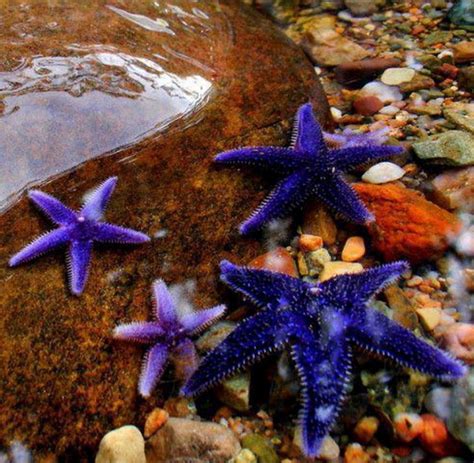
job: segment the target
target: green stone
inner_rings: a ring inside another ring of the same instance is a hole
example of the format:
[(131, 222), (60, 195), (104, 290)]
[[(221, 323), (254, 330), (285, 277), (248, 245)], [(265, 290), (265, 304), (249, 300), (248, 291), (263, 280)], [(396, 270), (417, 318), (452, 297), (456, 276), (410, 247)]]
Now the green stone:
[(449, 107), (443, 111), (443, 114), (446, 119), (454, 124), (461, 129), (474, 133), (474, 105), (464, 105), (463, 107), (455, 108), (453, 109)]
[(257, 434), (249, 434), (243, 438), (241, 443), (244, 448), (247, 448), (253, 452), (257, 457), (258, 463), (279, 463), (279, 458), (273, 446), (269, 440)]
[(424, 40), (423, 45), (426, 46), (430, 46), (439, 43), (443, 43), (443, 44), (450, 41), (453, 37), (453, 36), (452, 32), (446, 31), (437, 31), (430, 33)]
[(413, 148), (416, 154), (420, 159), (444, 165), (465, 166), (474, 164), (474, 135), (464, 131), (456, 130), (451, 130), (443, 133), (434, 135), (423, 141), (413, 144)]
[(250, 372), (248, 371), (238, 374), (224, 381), (217, 389), (217, 398), (226, 405), (240, 412), (245, 412), (249, 410), (250, 384)]

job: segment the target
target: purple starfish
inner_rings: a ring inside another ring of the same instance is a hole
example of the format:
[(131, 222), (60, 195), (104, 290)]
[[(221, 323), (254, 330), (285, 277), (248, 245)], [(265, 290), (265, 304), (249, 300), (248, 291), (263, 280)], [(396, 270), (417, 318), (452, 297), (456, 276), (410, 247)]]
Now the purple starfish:
[(197, 366), (197, 354), (193, 343), (190, 337), (204, 330), (225, 313), (225, 306), (221, 305), (179, 317), (174, 303), (165, 283), (161, 280), (156, 280), (153, 285), (154, 301), (154, 322), (136, 322), (120, 325), (114, 329), (114, 338), (138, 343), (150, 346), (145, 356), (139, 383), (139, 392), (144, 397), (149, 397), (152, 391), (162, 375), (168, 359), (172, 358), (175, 368), (179, 368), (183, 380), (188, 379)]
[(301, 207), (310, 196), (318, 198), (333, 210), (336, 214), (349, 221), (361, 224), (372, 221), (373, 217), (364, 206), (350, 186), (343, 180), (343, 173), (370, 161), (385, 159), (400, 153), (403, 148), (392, 146), (380, 146), (376, 144), (366, 144), (331, 150), (325, 145), (321, 129), (313, 114), (311, 104), (309, 103), (300, 107), (297, 114), (294, 132), (294, 142), (292, 148), (274, 147), (250, 147), (233, 150), (218, 154), (214, 161), (220, 164), (238, 166), (251, 166), (266, 169), (284, 177), (272, 192), (256, 210), (251, 217), (240, 226), (241, 234), (247, 234), (258, 231), (269, 222), (289, 216), (291, 212)]
[(390, 130), (387, 126), (380, 129), (364, 133), (357, 133), (348, 128), (344, 129), (341, 134), (330, 133), (323, 131), (323, 137), (326, 143), (337, 148), (347, 148), (359, 146), (380, 146), (388, 140), (388, 134)]
[(71, 292), (76, 295), (81, 294), (86, 284), (91, 257), (93, 242), (133, 244), (141, 243), (151, 240), (148, 236), (137, 231), (101, 221), (106, 207), (117, 181), (117, 177), (111, 177), (105, 181), (88, 197), (80, 211), (75, 212), (50, 195), (37, 190), (29, 191), (29, 198), (59, 227), (39, 237), (12, 257), (8, 263), (12, 267), (31, 260), (58, 247), (68, 245), (68, 264)]
[(321, 444), (337, 417), (350, 380), (352, 350), (356, 347), (389, 359), (401, 365), (443, 380), (452, 380), (465, 374), (466, 368), (443, 351), (427, 343), (370, 306), (370, 300), (380, 291), (407, 270), (407, 264), (399, 262), (372, 268), (358, 274), (342, 275), (314, 285), (286, 275), (269, 271), (238, 267), (225, 261), (221, 263), (222, 274), (221, 279), (233, 289), (242, 294), (264, 310), (245, 320), (219, 345), (205, 357), (182, 391), (186, 395), (195, 395), (272, 352), (281, 350), (288, 345), (300, 379), (303, 404), (299, 417), (302, 429), (304, 449), (307, 456), (312, 457), (317, 455)]

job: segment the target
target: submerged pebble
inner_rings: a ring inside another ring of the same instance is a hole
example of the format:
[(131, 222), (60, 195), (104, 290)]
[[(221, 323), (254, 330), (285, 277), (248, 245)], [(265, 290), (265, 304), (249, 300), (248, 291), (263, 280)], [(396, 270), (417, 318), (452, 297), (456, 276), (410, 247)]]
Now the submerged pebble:
[(363, 174), (362, 179), (363, 181), (374, 184), (381, 184), (386, 183), (397, 180), (401, 178), (405, 175), (405, 171), (399, 166), (393, 163), (389, 162), (383, 162), (376, 164), (370, 168)]

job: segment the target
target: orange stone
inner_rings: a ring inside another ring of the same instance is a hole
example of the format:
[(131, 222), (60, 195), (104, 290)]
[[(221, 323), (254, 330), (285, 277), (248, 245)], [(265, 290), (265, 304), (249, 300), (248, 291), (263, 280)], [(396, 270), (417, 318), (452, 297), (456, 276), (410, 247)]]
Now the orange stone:
[(353, 262), (358, 260), (365, 255), (365, 244), (363, 238), (359, 236), (354, 236), (349, 238), (346, 242), (342, 251), (341, 257), (343, 261), (348, 262)]
[(254, 268), (261, 268), (286, 274), (293, 277), (297, 277), (298, 275), (293, 257), (291, 255), (285, 248), (277, 247), (276, 249), (259, 256), (250, 262), (248, 265)]
[(144, 430), (144, 434), (145, 438), (148, 438), (161, 428), (165, 424), (169, 417), (169, 413), (165, 410), (160, 408), (155, 408), (148, 416), (145, 423)]
[(354, 443), (350, 443), (346, 448), (344, 454), (344, 463), (370, 463), (370, 456), (363, 448), (360, 444)]
[(424, 425), (423, 420), (418, 414), (412, 413), (400, 413), (395, 416), (394, 421), (394, 425), (395, 431), (397, 435), (400, 440), (406, 443), (410, 442), (420, 435), (423, 430)]
[(321, 248), (323, 244), (323, 240), (320, 236), (307, 234), (302, 234), (299, 239), (299, 245), (300, 249), (304, 252), (310, 252)]
[(303, 222), (301, 227), (304, 234), (308, 234), (320, 236), (326, 245), (331, 245), (336, 242), (337, 228), (335, 223), (331, 215), (325, 207), (318, 202), (316, 203), (312, 203), (305, 208)]
[(377, 431), (379, 426), (379, 421), (376, 417), (370, 416), (366, 416), (361, 419), (356, 425), (354, 429), (354, 435), (358, 441), (364, 443), (368, 443), (372, 439), (374, 435)]
[(429, 201), (420, 193), (397, 184), (374, 185), (362, 183), (352, 185), (370, 211), (375, 215), (376, 221), (368, 226), (374, 249), (381, 253), (386, 260), (390, 261), (403, 258), (415, 263), (434, 260), (442, 256), (455, 236), (460, 232), (461, 224), (457, 217)]
[(425, 450), (436, 457), (441, 458), (449, 456), (453, 456), (459, 454), (460, 449), (460, 445), (448, 432), (446, 426), (443, 421), (433, 415), (425, 414), (420, 417), (423, 419), (423, 430), (419, 437), (419, 440)]
[(474, 364), (474, 325), (467, 323), (455, 323), (446, 330), (443, 335), (443, 342), (447, 350), (457, 358), (469, 364)]

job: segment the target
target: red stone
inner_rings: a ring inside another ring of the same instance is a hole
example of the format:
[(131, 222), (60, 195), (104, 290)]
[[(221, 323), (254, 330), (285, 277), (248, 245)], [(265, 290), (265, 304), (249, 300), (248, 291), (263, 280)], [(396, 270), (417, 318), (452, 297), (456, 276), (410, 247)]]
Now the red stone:
[(261, 268), (286, 274), (294, 277), (298, 276), (295, 263), (293, 258), (289, 252), (285, 248), (277, 247), (276, 249), (259, 256), (250, 262), (248, 265), (255, 268)]
[(370, 211), (375, 215), (376, 221), (368, 226), (369, 232), (372, 238), (372, 246), (388, 261), (403, 258), (407, 259), (413, 263), (418, 263), (436, 259), (442, 256), (447, 249), (451, 241), (460, 231), (461, 225), (458, 219), (452, 214), (429, 201), (420, 193), (397, 184), (375, 185), (359, 183), (353, 186)]
[(365, 96), (356, 99), (353, 103), (354, 110), (359, 114), (367, 116), (370, 116), (378, 112), (384, 105), (382, 101), (378, 98), (374, 96)]

